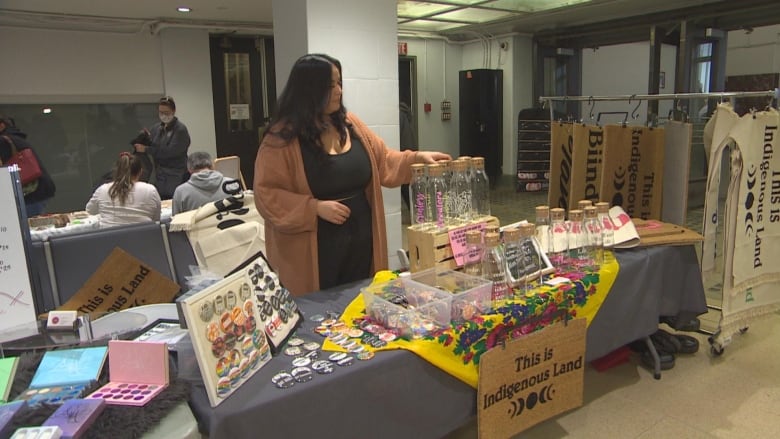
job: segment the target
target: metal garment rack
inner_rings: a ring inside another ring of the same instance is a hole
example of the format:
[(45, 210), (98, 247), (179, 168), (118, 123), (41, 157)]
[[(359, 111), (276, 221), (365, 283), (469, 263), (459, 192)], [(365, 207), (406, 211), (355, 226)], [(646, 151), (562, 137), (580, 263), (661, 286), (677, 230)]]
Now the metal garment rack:
[(631, 102), (635, 100), (638, 102), (645, 101), (670, 100), (695, 99), (704, 99), (719, 98), (723, 101), (733, 98), (758, 97), (771, 97), (775, 100), (780, 100), (780, 87), (773, 90), (763, 91), (723, 92), (693, 93), (655, 94), (642, 94), (599, 96), (543, 96), (539, 97), (539, 102), (547, 106), (550, 112), (551, 120), (555, 120), (553, 106), (549, 105), (554, 101), (575, 102), (587, 102), (591, 103), (601, 101), (627, 101)]
[[(550, 112), (550, 120), (555, 120), (552, 101), (575, 102), (588, 102), (591, 106), (591, 119), (593, 119), (592, 109), (595, 102), (602, 101), (627, 101), (631, 103), (636, 102), (637, 106), (631, 114), (635, 119), (637, 110), (642, 101), (674, 100), (695, 99), (709, 99), (718, 98), (723, 102), (729, 99), (732, 103), (735, 98), (768, 97), (776, 102), (780, 102), (780, 87), (773, 90), (759, 91), (725, 92), (692, 93), (656, 94), (642, 94), (599, 96), (539, 96), (539, 102), (546, 106)], [(661, 379), (660, 358), (650, 337), (646, 336), (644, 340), (654, 360), (654, 379)], [(724, 351), (716, 349), (713, 343), (715, 334), (707, 331), (699, 330), (705, 334), (710, 335), (711, 352), (715, 355), (719, 355)], [(709, 309), (722, 312), (722, 307), (708, 305)], [(747, 328), (742, 329), (743, 333)]]

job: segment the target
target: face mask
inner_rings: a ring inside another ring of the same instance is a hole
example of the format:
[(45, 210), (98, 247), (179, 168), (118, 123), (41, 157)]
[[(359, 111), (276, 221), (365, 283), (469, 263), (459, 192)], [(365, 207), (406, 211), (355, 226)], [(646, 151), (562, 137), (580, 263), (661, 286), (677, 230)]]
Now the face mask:
[(170, 123), (173, 119), (174, 116), (170, 115), (159, 115), (159, 118), (162, 123), (166, 124)]

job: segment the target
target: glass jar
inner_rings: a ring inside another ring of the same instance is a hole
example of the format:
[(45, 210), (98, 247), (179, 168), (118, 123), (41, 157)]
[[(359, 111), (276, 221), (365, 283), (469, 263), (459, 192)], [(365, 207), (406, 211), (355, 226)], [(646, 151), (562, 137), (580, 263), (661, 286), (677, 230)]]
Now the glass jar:
[(482, 268), (483, 264), (484, 248), (482, 240), (482, 232), (479, 230), (470, 230), (465, 233), (466, 239), (466, 246), (464, 258), (464, 265), (463, 270), (465, 274), (467, 274), (478, 277), (483, 277), (483, 273)]
[(473, 178), (472, 186), (473, 202), (472, 202), (476, 217), (491, 216), (490, 197), (490, 189), (489, 180), (484, 168), (484, 157), (475, 157), (471, 159), (471, 163), (473, 170), (472, 174)]
[(498, 302), (505, 300), (509, 297), (509, 290), (506, 278), (505, 259), (501, 246), (499, 234), (495, 233), (486, 233), (484, 238), (485, 242), (485, 251), (483, 259), (483, 277), (488, 280), (493, 282), (491, 298), (494, 303), (494, 309)]
[(569, 247), (568, 229), (564, 220), (565, 212), (563, 208), (552, 208), (550, 212), (551, 223), (550, 228), (550, 246), (549, 257), (552, 264), (558, 269), (564, 269), (566, 265)]
[(614, 231), (616, 227), (609, 214), (610, 207), (608, 202), (599, 202), (595, 204), (598, 219), (602, 228), (602, 243), (604, 249), (612, 249), (614, 245)]
[(591, 206), (584, 209), (584, 228), (586, 235), (588, 258), (595, 269), (598, 269), (603, 262), (603, 235), (602, 228), (597, 215), (596, 207)]
[(550, 208), (546, 205), (535, 206), (535, 215), (536, 213), (535, 222), (535, 235), (541, 249), (546, 253), (550, 252), (549, 244), (550, 242)]
[(569, 256), (572, 261), (578, 266), (586, 264), (588, 259), (588, 243), (584, 228), (584, 211), (576, 209), (569, 211), (568, 232)]
[(437, 164), (427, 164), (428, 174), (428, 184), (430, 197), (430, 201), (432, 213), (431, 220), (435, 229), (441, 231), (446, 230), (447, 224), (445, 205), (445, 197), (448, 189), (446, 184), (442, 175), (443, 170), (441, 166)]
[(472, 217), (472, 187), (470, 175), (468, 171), (466, 162), (461, 160), (457, 160), (453, 162), (453, 191), (455, 198), (453, 203), (454, 209), (453, 214), (457, 217), (460, 224), (468, 222)]

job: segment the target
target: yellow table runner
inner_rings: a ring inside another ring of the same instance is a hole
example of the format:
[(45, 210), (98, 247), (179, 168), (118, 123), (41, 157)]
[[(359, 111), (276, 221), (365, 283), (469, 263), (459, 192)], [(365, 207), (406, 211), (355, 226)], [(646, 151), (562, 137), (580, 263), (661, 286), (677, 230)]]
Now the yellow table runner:
[[(477, 387), (479, 358), (487, 350), (507, 339), (524, 335), (566, 318), (585, 318), (589, 326), (607, 296), (617, 276), (619, 268), (616, 260), (610, 252), (606, 263), (597, 271), (585, 268), (559, 275), (564, 276), (570, 280), (552, 286), (544, 284), (520, 297), (499, 304), (493, 313), (482, 315), (465, 322), (454, 324), (443, 330), (419, 339), (408, 340), (399, 338), (378, 349), (365, 346), (368, 350), (379, 350), (402, 349), (410, 350), (429, 362), (473, 387)], [(340, 319), (349, 326), (355, 326), (366, 317), (363, 297), (360, 293), (344, 311)], [(326, 339), (323, 345), (323, 350), (336, 351), (346, 351), (342, 347)]]

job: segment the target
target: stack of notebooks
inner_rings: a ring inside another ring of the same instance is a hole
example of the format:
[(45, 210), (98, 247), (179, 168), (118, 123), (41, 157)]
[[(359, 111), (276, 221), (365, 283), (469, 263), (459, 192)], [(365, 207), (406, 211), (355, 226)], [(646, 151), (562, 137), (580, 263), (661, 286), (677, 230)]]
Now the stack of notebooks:
[(43, 404), (61, 404), (68, 400), (80, 398), (99, 378), (109, 349), (105, 346), (94, 347), (54, 350), (45, 353), (27, 390), (17, 397), (16, 400), (25, 400), (32, 406)]

